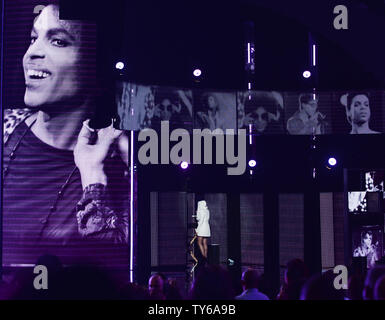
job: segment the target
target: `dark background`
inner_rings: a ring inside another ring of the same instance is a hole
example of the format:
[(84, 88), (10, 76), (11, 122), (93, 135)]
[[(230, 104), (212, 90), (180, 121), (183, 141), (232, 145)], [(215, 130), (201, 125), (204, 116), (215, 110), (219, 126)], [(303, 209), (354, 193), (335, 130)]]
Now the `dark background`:
[[(211, 1), (195, 0), (184, 1), (168, 0), (160, 2), (152, 0), (142, 1), (136, 0), (132, 1), (114, 0), (106, 2), (62, 0), (63, 17), (97, 17), (104, 30), (105, 52), (109, 49), (114, 59), (119, 57), (127, 62), (126, 76), (137, 81), (182, 86), (190, 86), (192, 82), (191, 72), (196, 65), (203, 69), (203, 83), (206, 87), (236, 89), (245, 88), (244, 68), (243, 21), (250, 20), (254, 22), (256, 60), (255, 87), (259, 89), (294, 90), (304, 85), (301, 74), (308, 65), (308, 32), (312, 32), (319, 45), (319, 78), (318, 89), (326, 89), (383, 88), (385, 64), (380, 58), (384, 56), (384, 45), (380, 35), (385, 26), (385, 7), (382, 0), (358, 1), (338, 1), (326, 0), (314, 1), (298, 0), (289, 2), (260, 0), (224, 1), (215, 0)], [(333, 25), (333, 7), (344, 3), (348, 9), (349, 30), (334, 30)]]

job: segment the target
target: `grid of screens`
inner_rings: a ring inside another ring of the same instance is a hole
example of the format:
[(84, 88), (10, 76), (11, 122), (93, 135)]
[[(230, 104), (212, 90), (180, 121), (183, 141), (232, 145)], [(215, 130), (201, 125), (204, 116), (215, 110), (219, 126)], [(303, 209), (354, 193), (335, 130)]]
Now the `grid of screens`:
[(358, 191), (348, 191), (348, 208), (351, 226), (352, 226), (351, 242), (352, 246), (352, 254), (353, 258), (366, 258), (368, 268), (372, 267), (382, 258), (383, 254), (384, 210), (384, 202), (385, 198), (384, 191), (384, 170), (358, 171), (351, 174), (353, 181), (356, 175), (356, 184), (359, 189)]
[(376, 134), (385, 132), (385, 91), (335, 92), (321, 92), (316, 94), (308, 92), (244, 91), (246, 92), (225, 92), (196, 89), (184, 89), (172, 87), (148, 86), (126, 82), (119, 82), (117, 86), (116, 99), (121, 129), (130, 130), (137, 130), (148, 128), (159, 130), (161, 121), (169, 121), (172, 128), (182, 128), (190, 131), (194, 129), (251, 129), (253, 133), (263, 135), (287, 134), (293, 135), (330, 134)]

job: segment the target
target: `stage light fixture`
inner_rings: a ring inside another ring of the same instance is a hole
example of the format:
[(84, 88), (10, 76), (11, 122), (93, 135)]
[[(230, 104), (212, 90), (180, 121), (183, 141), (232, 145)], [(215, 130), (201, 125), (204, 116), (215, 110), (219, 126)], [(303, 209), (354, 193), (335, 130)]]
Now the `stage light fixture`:
[(303, 72), (303, 77), (307, 79), (310, 78), (311, 74), (311, 72), (307, 70)]
[(203, 72), (199, 69), (195, 69), (193, 72), (193, 75), (196, 77), (200, 77), (202, 73)]
[(337, 160), (333, 157), (330, 157), (328, 160), (328, 164), (333, 167), (334, 166), (337, 164)]
[(257, 164), (257, 162), (256, 161), (252, 159), (251, 161), (250, 159), (248, 163), (249, 167), (254, 168)]
[(115, 68), (119, 70), (123, 70), (125, 65), (124, 64), (123, 62), (117, 62), (115, 66)]
[(182, 161), (180, 165), (180, 167), (184, 170), (186, 170), (187, 169), (189, 165), (188, 162), (184, 161)]
[(326, 168), (330, 170), (336, 166), (337, 165), (337, 161), (336, 158), (332, 157), (330, 157), (327, 162), (326, 167)]

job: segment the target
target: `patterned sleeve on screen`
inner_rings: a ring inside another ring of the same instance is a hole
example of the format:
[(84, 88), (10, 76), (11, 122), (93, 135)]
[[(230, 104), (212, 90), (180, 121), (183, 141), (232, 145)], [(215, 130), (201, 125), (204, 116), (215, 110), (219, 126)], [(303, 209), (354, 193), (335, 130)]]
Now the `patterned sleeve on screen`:
[(108, 239), (116, 243), (128, 243), (128, 217), (127, 213), (117, 214), (107, 206), (108, 198), (107, 187), (102, 184), (91, 184), (84, 189), (83, 195), (77, 206), (77, 212), (78, 232), (84, 237)]

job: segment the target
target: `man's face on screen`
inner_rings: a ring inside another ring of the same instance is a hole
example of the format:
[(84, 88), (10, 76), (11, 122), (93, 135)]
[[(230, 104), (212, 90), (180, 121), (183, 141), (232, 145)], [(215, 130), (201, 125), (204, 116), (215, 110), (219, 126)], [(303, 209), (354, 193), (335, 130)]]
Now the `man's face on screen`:
[(303, 110), (305, 111), (308, 117), (311, 117), (316, 113), (318, 106), (317, 100), (310, 100), (310, 101), (302, 103)]
[(75, 22), (59, 20), (59, 12), (57, 7), (51, 6), (47, 6), (36, 20), (31, 33), (31, 41), (28, 49), (23, 58), (23, 64), (26, 87), (24, 101), (27, 106), (35, 107), (47, 104), (52, 104), (70, 99), (78, 94), (80, 87), (81, 74), (79, 76), (81, 32), (81, 25)]
[(217, 102), (214, 96), (209, 96), (207, 101), (208, 105), (208, 110), (210, 115), (211, 112), (211, 114), (215, 114), (217, 110), (218, 106)]
[(160, 116), (162, 120), (166, 121), (170, 120), (170, 119), (172, 115), (172, 104), (170, 100), (166, 98), (167, 99), (163, 99), (159, 107), (160, 112)]
[(362, 124), (368, 122), (370, 118), (371, 114), (368, 97), (365, 95), (357, 95), (352, 99), (351, 106), (351, 110), (353, 122), (357, 124)]
[(372, 243), (372, 236), (370, 234), (366, 233), (364, 237), (364, 242), (367, 247), (370, 247)]
[(268, 124), (268, 114), (265, 108), (263, 107), (258, 107), (251, 115), (252, 119), (253, 117), (253, 122), (257, 131), (261, 133), (262, 132), (264, 132)]

